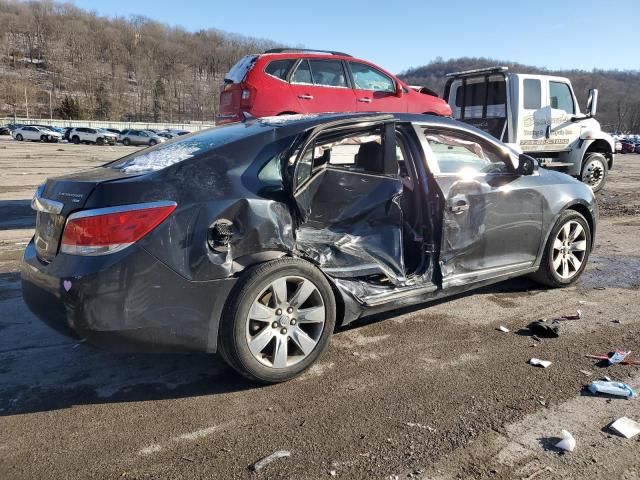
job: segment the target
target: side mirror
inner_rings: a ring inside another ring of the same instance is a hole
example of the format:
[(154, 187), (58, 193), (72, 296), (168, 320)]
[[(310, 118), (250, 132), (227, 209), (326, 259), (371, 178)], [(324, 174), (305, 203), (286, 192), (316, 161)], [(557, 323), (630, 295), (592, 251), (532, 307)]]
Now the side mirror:
[(533, 158), (525, 154), (520, 154), (518, 158), (519, 164), (516, 170), (516, 174), (524, 176), (532, 175), (536, 169), (536, 165), (537, 161)]
[(401, 82), (397, 82), (396, 85), (395, 96), (399, 98), (400, 98), (404, 95), (404, 91), (403, 86), (399, 83)]
[(594, 117), (597, 113), (598, 93), (598, 89), (590, 89), (589, 91), (586, 109), (586, 115), (590, 117)]

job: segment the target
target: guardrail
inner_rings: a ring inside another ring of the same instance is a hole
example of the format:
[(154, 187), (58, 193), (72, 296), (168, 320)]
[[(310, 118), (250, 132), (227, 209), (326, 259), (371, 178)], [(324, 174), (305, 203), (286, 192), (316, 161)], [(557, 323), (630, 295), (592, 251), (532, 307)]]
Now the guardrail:
[(5, 117), (0, 119), (0, 125), (12, 123), (38, 125), (50, 125), (58, 127), (78, 127), (101, 128), (114, 128), (119, 130), (128, 129), (136, 129), (143, 130), (147, 129), (160, 130), (165, 130), (170, 129), (179, 130), (198, 131), (215, 126), (214, 123), (193, 122), (191, 123), (166, 123), (132, 122), (101, 121), (93, 120), (79, 120), (39, 119), (19, 117)]

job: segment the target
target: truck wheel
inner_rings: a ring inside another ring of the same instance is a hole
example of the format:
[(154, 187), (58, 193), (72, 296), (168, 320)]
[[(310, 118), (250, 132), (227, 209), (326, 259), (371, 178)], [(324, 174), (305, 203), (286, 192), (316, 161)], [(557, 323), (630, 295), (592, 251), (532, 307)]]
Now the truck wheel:
[(592, 239), (589, 224), (581, 214), (573, 210), (565, 210), (559, 217), (547, 241), (539, 269), (532, 277), (537, 282), (553, 287), (565, 287), (575, 282), (579, 277), (585, 268), (591, 248)]
[(607, 173), (607, 159), (600, 153), (590, 153), (584, 156), (581, 175), (581, 181), (591, 187), (594, 192), (601, 190), (604, 186), (606, 182)]
[(219, 336), (219, 351), (227, 363), (240, 373), (251, 380), (266, 383), (276, 383), (294, 378), (314, 363), (327, 347), (335, 325), (336, 310), (335, 301), (331, 287), (322, 273), (309, 263), (299, 259), (283, 258), (255, 266), (244, 273), (228, 300), (221, 320)]

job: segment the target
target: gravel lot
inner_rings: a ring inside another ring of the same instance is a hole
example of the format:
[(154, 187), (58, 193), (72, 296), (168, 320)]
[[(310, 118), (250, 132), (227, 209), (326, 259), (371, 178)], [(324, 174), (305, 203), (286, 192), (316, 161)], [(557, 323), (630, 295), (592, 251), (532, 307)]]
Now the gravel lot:
[[(640, 436), (626, 440), (606, 428), (615, 419), (625, 415), (640, 421), (640, 400), (607, 399), (583, 394), (583, 385), (605, 375), (640, 386), (640, 366), (599, 367), (583, 355), (607, 352), (618, 347), (640, 351), (640, 320), (637, 316), (640, 296), (640, 155), (620, 155), (601, 200), (601, 218), (595, 252), (579, 284), (563, 290), (545, 290), (526, 280), (508, 281), (469, 295), (372, 318), (337, 333), (323, 359), (302, 377), (285, 384), (259, 388), (240, 379), (216, 358), (202, 355), (114, 355), (69, 341), (40, 324), (22, 303), (18, 275), (21, 252), (32, 233), (34, 218), (28, 204), (35, 187), (47, 177), (93, 167), (135, 148), (19, 143), (0, 136), (0, 478), (205, 478), (368, 479), (409, 478), (434, 479), (471, 478), (586, 478), (640, 478)], [(516, 332), (533, 320), (569, 313), (581, 308), (585, 318), (563, 324), (560, 338), (538, 342)], [(552, 447), (563, 428), (576, 436), (577, 450), (563, 456)], [(281, 448), (291, 452), (291, 457), (279, 459), (256, 474), (248, 466)], [(535, 368), (526, 363), (533, 356), (554, 362), (549, 369)], [(513, 333), (496, 331), (503, 324)]]

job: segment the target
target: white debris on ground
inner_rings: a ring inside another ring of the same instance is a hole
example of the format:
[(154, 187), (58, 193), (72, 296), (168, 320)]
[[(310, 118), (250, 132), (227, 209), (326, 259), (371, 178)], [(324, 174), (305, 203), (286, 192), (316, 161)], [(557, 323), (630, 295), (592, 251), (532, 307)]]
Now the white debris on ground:
[(555, 444), (555, 447), (564, 451), (572, 452), (576, 447), (576, 441), (572, 434), (566, 430), (561, 430), (561, 438), (562, 438), (559, 442)]
[(627, 417), (622, 417), (614, 421), (610, 426), (610, 428), (624, 437), (628, 439), (640, 434), (640, 424), (637, 422)]
[(264, 468), (276, 460), (282, 458), (291, 457), (291, 452), (284, 450), (279, 450), (267, 456), (254, 463), (250, 468), (255, 472), (257, 472)]
[(539, 366), (543, 368), (547, 368), (553, 363), (550, 361), (548, 361), (535, 358), (531, 358), (528, 363), (534, 366)]

